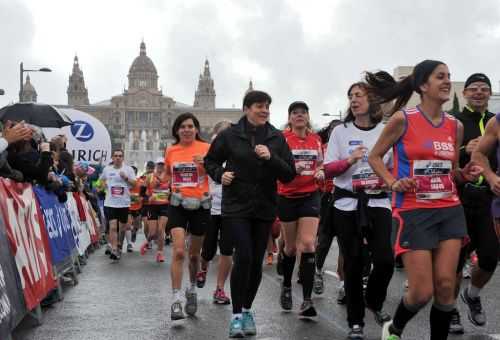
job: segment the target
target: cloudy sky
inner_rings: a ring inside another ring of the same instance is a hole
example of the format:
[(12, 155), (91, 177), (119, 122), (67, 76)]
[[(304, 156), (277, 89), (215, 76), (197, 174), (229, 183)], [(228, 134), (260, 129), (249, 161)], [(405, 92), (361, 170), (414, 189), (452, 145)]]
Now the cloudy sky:
[(19, 62), (23, 60), (26, 67), (51, 67), (53, 73), (32, 73), (31, 79), (37, 90), (39, 101), (54, 104), (65, 104), (67, 83), (75, 53), (79, 56), (91, 102), (101, 101), (121, 93), (127, 82), (128, 68), (139, 52), (140, 41), (144, 38), (148, 53), (158, 69), (159, 83), (166, 94), (181, 102), (192, 104), (198, 75), (202, 68), (205, 57), (209, 58), (216, 89), (218, 107), (240, 106), (243, 92), (252, 78), (256, 88), (268, 91), (274, 99), (271, 109), (273, 123), (280, 124), (286, 120), (286, 108), (292, 100), (304, 100), (309, 103), (313, 120), (319, 125), (328, 121), (320, 113), (336, 113), (346, 107), (345, 92), (349, 85), (360, 78), (363, 71), (381, 69), (392, 71), (397, 65), (413, 65), (425, 58), (440, 59), (448, 64), (455, 80), (462, 80), (470, 73), (480, 71), (489, 74), (496, 92), (500, 75), (500, 3), (496, 0), (469, 1), (439, 0), (402, 1), (398, 0), (328, 0), (324, 1), (266, 0), (249, 1), (147, 0), (137, 1), (65, 0), (0, 0), (0, 86), (7, 93), (0, 97), (0, 107), (17, 100), (19, 88)]

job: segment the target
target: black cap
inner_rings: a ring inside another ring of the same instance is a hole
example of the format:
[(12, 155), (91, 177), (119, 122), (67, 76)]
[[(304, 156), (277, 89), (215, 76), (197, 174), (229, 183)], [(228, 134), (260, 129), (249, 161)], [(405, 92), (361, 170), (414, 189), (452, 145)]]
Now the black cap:
[(485, 74), (481, 73), (474, 73), (468, 77), (465, 83), (464, 88), (466, 88), (472, 83), (477, 82), (481, 82), (486, 83), (491, 89), (491, 82), (490, 80)]
[(298, 108), (302, 108), (306, 110), (307, 112), (309, 111), (309, 107), (308, 106), (305, 102), (301, 101), (296, 101), (292, 103), (291, 103), (288, 109), (288, 113), (290, 114), (294, 109)]
[(148, 161), (146, 164), (146, 168), (155, 168), (155, 163), (152, 161)]

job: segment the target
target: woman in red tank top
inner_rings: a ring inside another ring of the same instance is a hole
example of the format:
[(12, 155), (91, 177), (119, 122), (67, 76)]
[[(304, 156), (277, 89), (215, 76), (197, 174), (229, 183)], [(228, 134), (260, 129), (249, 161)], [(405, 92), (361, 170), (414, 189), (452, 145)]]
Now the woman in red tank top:
[(294, 180), (288, 183), (278, 182), (278, 216), (281, 222), (284, 242), (284, 249), (282, 262), (284, 279), (281, 290), (280, 305), (285, 310), (292, 310), (292, 299), (291, 280), (296, 260), (297, 251), (300, 255), (299, 273), (303, 291), (303, 302), (298, 313), (302, 317), (316, 317), (317, 313), (311, 299), (315, 269), (315, 245), (319, 219), (320, 207), (319, 182), (324, 181), (324, 173), (322, 168), (323, 156), (321, 141), (318, 135), (311, 131), (307, 104), (303, 102), (295, 102), (289, 105), (288, 114), (288, 128), (283, 133), (294, 158), (297, 175)]
[[(464, 213), (456, 192), (455, 182), (475, 180), (483, 169), (471, 163), (463, 169), (458, 169), (458, 152), (463, 136), (463, 125), (443, 111), (442, 105), (449, 100), (451, 87), (450, 76), (447, 65), (438, 61), (426, 60), (415, 66), (413, 73), (398, 83), (371, 73), (367, 74), (366, 79), (375, 95), (379, 96), (382, 102), (395, 101), (391, 117), (371, 153), (369, 157), (369, 164), (393, 192), (393, 228), (396, 228), (395, 253), (401, 255), (408, 276), (409, 288), (399, 305), (392, 321), (383, 325), (382, 340), (399, 339), (407, 322), (415, 316), (421, 308), (434, 298), (430, 316), (431, 339), (446, 339), (455, 303), (454, 294), (457, 268), (462, 239), (466, 234)], [(392, 174), (383, 164), (382, 157), (392, 146), (394, 153), (394, 168)], [(414, 109), (402, 110), (415, 90), (420, 95), (421, 103)]]

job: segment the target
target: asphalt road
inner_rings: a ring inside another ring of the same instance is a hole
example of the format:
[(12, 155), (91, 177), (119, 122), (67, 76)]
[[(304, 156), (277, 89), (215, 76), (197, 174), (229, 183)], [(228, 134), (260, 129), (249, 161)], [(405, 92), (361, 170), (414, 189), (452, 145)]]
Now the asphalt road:
[[(14, 340), (138, 340), (197, 339), (210, 340), (227, 339), (229, 321), (231, 316), (231, 307), (212, 304), (212, 293), (215, 286), (216, 264), (211, 266), (205, 287), (198, 290), (199, 307), (197, 317), (175, 322), (170, 321), (171, 294), (169, 272), (170, 247), (166, 247), (167, 261), (161, 265), (154, 262), (153, 251), (143, 257), (137, 252), (140, 243), (136, 243), (136, 252), (124, 255), (119, 264), (111, 264), (102, 248), (92, 255), (79, 278), (78, 286), (66, 288), (64, 300), (44, 310), (43, 325), (37, 326), (28, 318), (23, 321), (12, 335)], [(325, 266), (327, 270), (325, 294), (313, 297), (320, 316), (314, 321), (302, 321), (297, 318), (296, 312), (284, 313), (279, 306), (280, 278), (276, 275), (275, 266), (264, 265), (263, 280), (254, 305), (254, 309), (257, 326), (257, 335), (254, 339), (265, 340), (346, 339), (347, 328), (345, 307), (336, 304), (336, 288), (338, 281), (335, 275), (337, 247), (333, 247)], [(483, 306), (487, 312), (488, 324), (482, 328), (475, 327), (468, 321), (463, 302), (458, 303), (466, 333), (462, 336), (450, 336), (449, 339), (477, 340), (500, 339), (500, 279), (497, 273), (495, 278), (483, 291)], [(426, 308), (411, 322), (405, 331), (404, 338), (417, 340), (430, 338), (428, 324), (429, 308)], [(403, 291), (404, 272), (395, 272), (385, 307), (392, 315)], [(380, 339), (380, 329), (375, 323), (371, 314), (367, 313), (365, 332), (366, 339)], [(294, 283), (294, 308), (298, 308), (301, 301), (301, 287)], [(230, 290), (227, 282), (226, 291)]]

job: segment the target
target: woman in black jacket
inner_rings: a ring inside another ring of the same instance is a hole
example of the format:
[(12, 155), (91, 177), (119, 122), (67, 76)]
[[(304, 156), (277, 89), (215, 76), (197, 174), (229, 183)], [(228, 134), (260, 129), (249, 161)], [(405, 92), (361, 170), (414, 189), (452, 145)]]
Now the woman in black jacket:
[(229, 333), (230, 337), (237, 338), (256, 334), (256, 327), (250, 309), (261, 281), (263, 259), (271, 226), (276, 217), (277, 201), (277, 180), (286, 183), (292, 181), (296, 174), (293, 157), (282, 133), (269, 123), (269, 106), (272, 98), (266, 93), (259, 91), (250, 91), (243, 100), (243, 109), (245, 116), (237, 123), (220, 133), (213, 142), (205, 159), (205, 169), (215, 182), (223, 183), (222, 208), (222, 218), (231, 230), (233, 244), (235, 249), (233, 270), (231, 276), (231, 294), (233, 306), (233, 317), (231, 321)]

